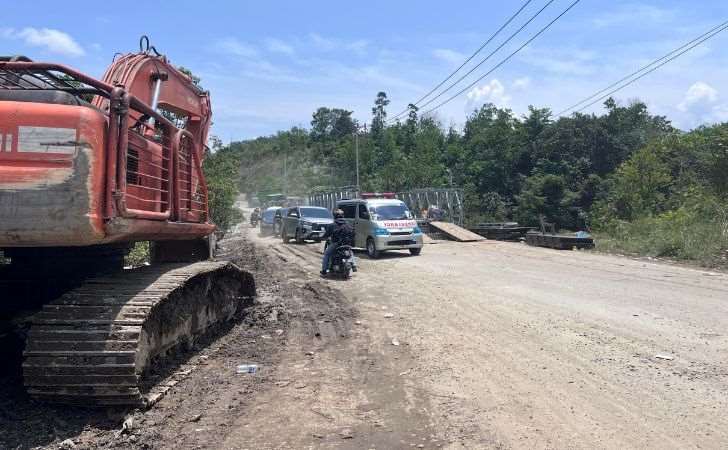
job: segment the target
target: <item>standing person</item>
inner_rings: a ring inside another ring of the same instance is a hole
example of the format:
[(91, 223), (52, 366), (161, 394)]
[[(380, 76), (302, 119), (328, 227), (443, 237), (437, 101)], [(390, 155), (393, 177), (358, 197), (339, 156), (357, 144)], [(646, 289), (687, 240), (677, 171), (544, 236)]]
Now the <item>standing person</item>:
[(331, 258), (339, 245), (353, 245), (353, 239), (354, 235), (352, 227), (344, 218), (344, 212), (340, 209), (336, 209), (333, 214), (335, 219), (333, 224), (327, 226), (326, 233), (322, 236), (322, 240), (330, 237), (330, 241), (323, 255), (321, 275), (324, 276), (327, 274)]

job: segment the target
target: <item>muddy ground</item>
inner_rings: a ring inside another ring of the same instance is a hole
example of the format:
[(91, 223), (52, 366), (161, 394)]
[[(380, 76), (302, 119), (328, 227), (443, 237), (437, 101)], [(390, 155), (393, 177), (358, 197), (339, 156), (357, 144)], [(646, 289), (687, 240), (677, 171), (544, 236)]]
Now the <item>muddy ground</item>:
[[(254, 305), (246, 309), (234, 323), (201, 340), (192, 353), (184, 354), (168, 364), (169, 372), (193, 370), (173, 387), (161, 401), (148, 410), (88, 409), (45, 405), (29, 399), (23, 391), (19, 371), (4, 371), (0, 383), (0, 448), (261, 448), (388, 448), (438, 442), (428, 420), (427, 401), (411, 394), (398, 374), (408, 368), (410, 357), (404, 347), (393, 354), (382, 355), (364, 328), (358, 325), (356, 308), (341, 293), (339, 289), (292, 264), (282, 272), (280, 258), (255, 245), (241, 233), (221, 241), (221, 258), (230, 259), (256, 276), (258, 294)], [(235, 373), (238, 364), (257, 364), (260, 370), (254, 376)], [(123, 431), (125, 421), (131, 428)]]
[[(28, 400), (11, 376), (0, 389), (0, 448), (60, 447), (264, 449), (299, 448), (403, 449), (412, 448), (728, 448), (728, 435), (728, 283), (726, 274), (583, 252), (563, 252), (492, 241), (464, 244), (439, 241), (426, 245), (420, 257), (394, 252), (374, 261), (359, 254), (361, 270), (348, 282), (318, 277), (321, 244), (283, 244), (279, 239), (242, 228), (222, 242), (223, 254), (253, 273), (258, 283), (258, 299), (235, 324), (200, 343), (198, 352), (183, 357), (174, 368), (194, 369), (148, 412), (51, 408)], [(236, 375), (236, 365), (256, 363), (261, 369), (256, 375)], [(131, 417), (131, 429), (121, 432), (123, 422)]]

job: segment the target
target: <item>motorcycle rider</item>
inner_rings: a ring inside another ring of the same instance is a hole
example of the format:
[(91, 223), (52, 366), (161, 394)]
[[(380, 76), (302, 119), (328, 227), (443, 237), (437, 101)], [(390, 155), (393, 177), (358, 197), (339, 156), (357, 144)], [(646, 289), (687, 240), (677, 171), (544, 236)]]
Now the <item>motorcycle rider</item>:
[(257, 224), (260, 220), (260, 208), (256, 207), (251, 214), (250, 219), (250, 223), (253, 224)]
[(323, 255), (321, 275), (324, 276), (327, 274), (331, 259), (339, 245), (347, 245), (352, 246), (354, 238), (353, 228), (344, 218), (344, 212), (340, 209), (336, 209), (333, 214), (335, 219), (333, 224), (328, 225), (322, 239), (330, 238), (330, 242)]

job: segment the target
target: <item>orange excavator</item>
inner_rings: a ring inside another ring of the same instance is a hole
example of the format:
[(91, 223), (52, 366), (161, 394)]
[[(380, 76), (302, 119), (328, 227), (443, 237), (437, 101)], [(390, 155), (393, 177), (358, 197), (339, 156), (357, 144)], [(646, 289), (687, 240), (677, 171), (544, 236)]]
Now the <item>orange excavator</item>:
[[(116, 56), (101, 81), (63, 65), (33, 61), (21, 56), (0, 58), (0, 313), (7, 318), (32, 309), (23, 352), (22, 373), (28, 393), (39, 400), (88, 405), (141, 405), (155, 394), (146, 377), (152, 366), (166, 355), (192, 342), (216, 323), (230, 319), (255, 290), (252, 276), (230, 263), (211, 260), (215, 227), (209, 220), (207, 191), (202, 166), (211, 119), (210, 94), (196, 86), (192, 78), (175, 67), (142, 36), (139, 52)], [(136, 242), (150, 241), (151, 266), (122, 271), (124, 257)]]

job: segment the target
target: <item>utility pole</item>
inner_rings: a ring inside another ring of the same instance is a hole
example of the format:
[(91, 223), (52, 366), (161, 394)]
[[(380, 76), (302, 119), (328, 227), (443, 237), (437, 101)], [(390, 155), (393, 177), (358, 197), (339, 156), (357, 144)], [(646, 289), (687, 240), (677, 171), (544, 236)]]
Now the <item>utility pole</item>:
[(360, 185), (359, 164), (359, 151), (358, 128), (357, 126), (355, 133), (355, 144), (356, 166), (356, 183), (357, 193), (359, 194), (361, 191)]
[(287, 177), (287, 153), (284, 153), (283, 168), (283, 192), (284, 196), (287, 196), (287, 186), (288, 182)]

